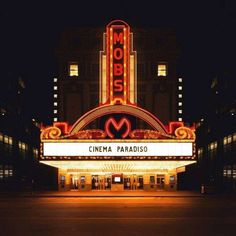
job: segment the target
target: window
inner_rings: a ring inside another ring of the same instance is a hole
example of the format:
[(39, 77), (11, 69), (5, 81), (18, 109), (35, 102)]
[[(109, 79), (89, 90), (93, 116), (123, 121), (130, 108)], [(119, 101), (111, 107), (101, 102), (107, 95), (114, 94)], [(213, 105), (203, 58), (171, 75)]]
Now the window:
[(209, 145), (208, 143), (208, 154), (211, 160), (214, 160), (212, 159), (216, 158), (217, 150), (217, 141), (213, 142), (212, 141)]
[(233, 135), (229, 135), (225, 137), (224, 136), (223, 143), (225, 145), (229, 144), (233, 141), (234, 137)]
[(57, 83), (55, 82), (57, 82), (57, 78), (53, 78), (53, 82)]
[(178, 86), (178, 90), (182, 90), (182, 86)]
[(33, 154), (35, 158), (38, 158), (38, 149), (37, 148), (33, 148)]
[(18, 144), (19, 149), (24, 150), (24, 151), (28, 149), (28, 145), (26, 143), (19, 141)]
[(203, 148), (198, 148), (198, 153), (197, 151), (198, 155), (198, 157), (200, 160), (203, 156)]
[(55, 116), (53, 119), (54, 122), (57, 122), (58, 120), (57, 116), (56, 118)]
[(54, 102), (54, 106), (57, 106), (59, 104), (56, 102)]
[(223, 140), (223, 144), (224, 152), (225, 154), (229, 152), (232, 152), (234, 149), (235, 137), (236, 139), (235, 135), (236, 137), (235, 132), (234, 134), (230, 134), (230, 135), (224, 137)]
[(182, 106), (182, 102), (178, 102), (178, 106)]
[(236, 179), (236, 165), (233, 165), (233, 179)]
[(53, 112), (54, 114), (58, 114), (56, 113), (59, 111), (55, 110)]
[(13, 142), (12, 137), (10, 137), (6, 135), (4, 135), (3, 140), (5, 144), (13, 145), (12, 144)]
[(58, 90), (58, 87), (56, 86), (53, 87), (54, 90)]
[(3, 179), (3, 167), (4, 166), (0, 165), (0, 179)]
[(0, 165), (0, 179), (12, 177), (13, 175), (13, 169), (11, 165), (7, 165), (3, 166), (5, 165)]
[(230, 165), (225, 165), (227, 166), (224, 166), (223, 172), (223, 176), (227, 178), (232, 178), (233, 177), (232, 174), (234, 174), (234, 167)]
[(69, 76), (72, 76), (70, 77), (75, 76), (79, 76), (78, 69), (78, 64), (70, 64), (69, 67)]
[(56, 98), (59, 96), (56, 94), (53, 95), (55, 99)]
[(182, 121), (182, 118), (180, 117), (179, 116), (178, 121)]
[(182, 98), (182, 94), (178, 94), (178, 98)]
[(167, 68), (166, 64), (158, 64), (157, 69), (157, 76), (165, 76), (163, 77), (167, 76)]
[(3, 135), (4, 134), (0, 133), (0, 142), (4, 141), (3, 140)]
[(178, 113), (181, 114), (182, 114), (182, 110), (178, 110)]
[(178, 82), (181, 83), (182, 82), (182, 78), (178, 78)]
[(208, 150), (215, 150), (217, 147), (217, 141), (213, 142), (208, 145)]

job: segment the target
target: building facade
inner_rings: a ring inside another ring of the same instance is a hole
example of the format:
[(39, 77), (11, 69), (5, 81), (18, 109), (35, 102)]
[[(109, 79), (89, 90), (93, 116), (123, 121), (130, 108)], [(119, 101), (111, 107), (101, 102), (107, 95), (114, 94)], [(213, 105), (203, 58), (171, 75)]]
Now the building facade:
[(178, 52), (175, 36), (172, 31), (167, 31), (135, 29), (133, 34), (128, 24), (122, 21), (112, 21), (106, 28), (106, 33), (99, 29), (91, 30), (86, 29), (66, 33), (62, 38), (57, 52), (59, 60), (59, 75), (54, 80), (54, 122), (53, 126), (43, 128), (41, 134), (41, 149), (40, 162), (58, 168), (58, 184), (59, 190), (91, 190), (95, 189), (106, 190), (129, 190), (133, 189), (154, 190), (177, 190), (177, 174), (184, 171), (186, 165), (195, 163), (195, 141), (194, 127), (185, 127), (182, 121), (182, 78), (178, 78), (176, 74), (176, 63)]
[(210, 97), (209, 95), (207, 110), (205, 114), (197, 124), (197, 130), (198, 162), (201, 183), (214, 189), (214, 191), (236, 191), (236, 121), (235, 117), (236, 113), (235, 106), (236, 108), (235, 100), (236, 102), (235, 93), (235, 73), (229, 72), (224, 72), (218, 74), (212, 81), (209, 90)]
[(0, 102), (0, 188), (2, 191), (9, 190), (22, 190), (31, 187), (35, 178), (34, 171), (37, 169), (39, 153), (39, 141), (38, 137), (39, 133), (39, 126), (35, 120), (27, 114), (26, 99), (26, 92), (27, 88), (24, 80), (20, 77), (14, 76), (10, 76), (7, 81), (1, 83)]
[[(177, 77), (176, 66), (179, 53), (179, 49), (174, 30), (146, 29), (134, 28), (132, 36), (133, 43), (133, 47), (137, 52), (137, 64), (136, 73), (138, 83), (137, 86), (137, 104), (142, 107), (151, 112), (165, 124), (171, 121), (182, 121), (183, 109), (183, 93), (182, 78)], [(58, 66), (59, 70), (58, 77), (54, 79), (54, 121), (68, 121), (71, 125), (82, 115), (99, 105), (99, 70), (100, 60), (99, 53), (104, 47), (104, 29), (78, 29), (65, 32), (62, 36), (57, 49)]]

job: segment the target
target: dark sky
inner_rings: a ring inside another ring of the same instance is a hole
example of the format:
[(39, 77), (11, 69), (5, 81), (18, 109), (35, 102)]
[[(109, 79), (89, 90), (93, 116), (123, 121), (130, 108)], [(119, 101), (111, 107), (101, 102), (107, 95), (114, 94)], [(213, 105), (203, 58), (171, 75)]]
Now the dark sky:
[(137, 1), (80, 1), (46, 1), (11, 1), (0, 4), (0, 25), (1, 29), (0, 46), (0, 78), (5, 80), (11, 75), (16, 76), (20, 75), (27, 80), (27, 84), (31, 91), (30, 101), (32, 105), (31, 111), (39, 118), (46, 122), (51, 108), (49, 103), (51, 86), (50, 82), (57, 73), (54, 55), (55, 48), (61, 32), (70, 27), (98, 26), (105, 27), (112, 19), (123, 19), (133, 27), (166, 27), (176, 29), (178, 39), (182, 52), (178, 68), (178, 73), (185, 81), (185, 119), (192, 119), (203, 111), (203, 104), (205, 104), (206, 94), (211, 79), (223, 69), (235, 70), (236, 36), (236, 17), (235, 4), (233, 0), (224, 0), (174, 1), (161, 1), (155, 0)]

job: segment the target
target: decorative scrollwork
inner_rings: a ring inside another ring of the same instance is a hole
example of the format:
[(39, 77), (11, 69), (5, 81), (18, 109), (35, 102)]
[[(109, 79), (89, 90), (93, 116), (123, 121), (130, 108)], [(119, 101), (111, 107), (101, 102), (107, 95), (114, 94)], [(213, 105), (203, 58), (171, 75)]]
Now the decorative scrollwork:
[(49, 127), (41, 131), (40, 139), (42, 140), (45, 139), (59, 139), (61, 135), (61, 130), (59, 128), (55, 127)]
[(107, 134), (106, 135), (105, 131), (97, 129), (93, 129), (91, 130), (84, 130), (80, 131), (72, 136), (69, 137), (71, 138), (86, 139), (94, 139), (105, 138)]
[(195, 140), (195, 136), (196, 138), (194, 131), (189, 128), (185, 127), (180, 127), (175, 130), (175, 134), (178, 140), (179, 139), (191, 139)]
[(161, 132), (153, 130), (143, 129), (138, 129), (131, 131), (129, 135), (131, 137), (129, 138), (142, 139), (156, 139), (163, 138), (163, 134)]

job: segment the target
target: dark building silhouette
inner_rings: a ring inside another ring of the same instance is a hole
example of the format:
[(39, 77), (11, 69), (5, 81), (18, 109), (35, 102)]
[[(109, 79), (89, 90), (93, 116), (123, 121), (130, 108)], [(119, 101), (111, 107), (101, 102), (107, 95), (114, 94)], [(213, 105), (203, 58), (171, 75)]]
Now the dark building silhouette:
[(231, 72), (224, 72), (219, 74), (212, 80), (209, 93), (210, 95), (208, 100), (207, 98), (207, 108), (205, 114), (197, 125), (197, 135), (198, 157), (198, 165), (201, 184), (204, 184), (219, 191), (236, 191), (236, 116), (235, 75)]
[(39, 143), (40, 125), (30, 113), (30, 108), (27, 104), (28, 94), (27, 84), (23, 78), (16, 76), (9, 76), (8, 79), (1, 82), (0, 95), (0, 188), (2, 191), (9, 190), (30, 190), (39, 186), (41, 182), (41, 186), (48, 183), (48, 179), (43, 181), (45, 175), (42, 175), (43, 172), (51, 174), (46, 170), (50, 169), (38, 163), (39, 149)]

